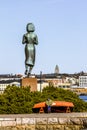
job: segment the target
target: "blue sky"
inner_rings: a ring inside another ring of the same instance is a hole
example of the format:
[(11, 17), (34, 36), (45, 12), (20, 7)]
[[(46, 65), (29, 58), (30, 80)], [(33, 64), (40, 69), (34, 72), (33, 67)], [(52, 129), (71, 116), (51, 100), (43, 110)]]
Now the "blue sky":
[(22, 37), (25, 32), (26, 34), (26, 24), (30, 22), (34, 23), (36, 29), (35, 32), (38, 36), (39, 43), (36, 47), (36, 60), (35, 65), (32, 72), (38, 74), (42, 71), (42, 73), (53, 73), (56, 65), (60, 66), (59, 67), (60, 73), (74, 73), (82, 71), (86, 72), (87, 70), (87, 57), (86, 59), (87, 53), (87, 0), (43, 0), (45, 1), (37, 0), (13, 0), (15, 1), (9, 0), (1, 0), (0, 3), (0, 60), (0, 73), (3, 74), (9, 73), (16, 74), (24, 74), (25, 68), (24, 62), (25, 58), (24, 53), (24, 45), (22, 45)]

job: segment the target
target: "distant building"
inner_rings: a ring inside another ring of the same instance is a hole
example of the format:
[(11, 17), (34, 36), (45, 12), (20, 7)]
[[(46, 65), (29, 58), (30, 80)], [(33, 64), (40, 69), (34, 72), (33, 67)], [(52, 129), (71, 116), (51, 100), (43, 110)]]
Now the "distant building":
[(59, 73), (59, 69), (58, 65), (56, 65), (54, 73), (57, 74)]
[(46, 81), (44, 80), (40, 81), (42, 80), (38, 80), (37, 87), (37, 91), (41, 91), (42, 93), (42, 91), (45, 87), (49, 86), (49, 83)]
[(5, 80), (3, 81), (10, 80), (20, 80), (23, 76), (20, 74), (15, 75), (17, 74), (13, 75), (14, 74), (0, 74), (0, 81), (1, 81)]
[(18, 81), (14, 80), (5, 80), (7, 81), (4, 80), (2, 81), (0, 81), (0, 94), (1, 94), (5, 91), (6, 87), (10, 85), (11, 86), (15, 85), (16, 86), (20, 87), (20, 81), (16, 80)]
[(20, 83), (21, 79), (23, 76), (20, 74), (15, 75), (17, 74), (13, 75), (14, 74), (0, 74), (0, 94), (3, 93), (7, 86), (10, 86), (8, 85), (13, 86), (14, 85), (20, 87)]
[[(37, 77), (38, 83), (37, 87), (38, 87), (37, 90), (40, 91), (40, 88), (41, 88), (41, 91), (45, 87), (51, 85), (55, 87), (58, 87), (58, 88), (64, 88), (65, 90), (66, 88), (70, 88), (71, 85), (72, 84), (66, 81), (66, 77), (65, 76), (62, 76), (62, 74), (55, 74), (55, 73), (52, 73), (52, 74), (44, 74), (41, 76), (41, 79), (40, 79), (40, 76)], [(41, 80), (41, 81), (40, 81)], [(41, 82), (41, 83), (40, 83)]]
[(83, 88), (87, 88), (87, 76), (79, 76), (79, 87)]
[[(55, 68), (55, 73), (47, 74), (42, 74), (42, 73), (38, 75), (34, 75), (34, 76), (37, 80), (37, 91), (42, 91), (44, 87), (45, 88), (46, 86), (53, 85), (54, 87), (65, 88), (63, 89), (69, 88), (67, 89), (72, 88), (78, 88), (75, 86), (79, 86), (81, 88), (87, 88), (87, 77), (86, 73), (85, 75), (82, 75), (82, 73), (73, 74), (69, 74), (65, 73), (61, 74), (59, 72), (59, 68), (57, 64)], [(13, 86), (13, 85), (18, 86), (20, 87), (21, 85), (21, 81), (23, 78), (23, 76), (19, 74), (20, 75), (6, 74), (1, 74), (0, 77), (0, 93), (3, 93), (6, 88), (8, 85)]]

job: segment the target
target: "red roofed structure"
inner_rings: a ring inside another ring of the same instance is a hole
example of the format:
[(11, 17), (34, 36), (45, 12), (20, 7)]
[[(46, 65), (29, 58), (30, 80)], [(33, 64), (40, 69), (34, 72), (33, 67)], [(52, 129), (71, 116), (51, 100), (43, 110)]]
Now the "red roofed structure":
[[(54, 113), (58, 113), (61, 112), (59, 113), (63, 112), (67, 113), (72, 112), (74, 105), (72, 102), (60, 101), (52, 101), (51, 108), (51, 112)], [(33, 108), (32, 109), (34, 113), (48, 113), (47, 108), (48, 104), (47, 106), (46, 102), (43, 102), (35, 104)]]

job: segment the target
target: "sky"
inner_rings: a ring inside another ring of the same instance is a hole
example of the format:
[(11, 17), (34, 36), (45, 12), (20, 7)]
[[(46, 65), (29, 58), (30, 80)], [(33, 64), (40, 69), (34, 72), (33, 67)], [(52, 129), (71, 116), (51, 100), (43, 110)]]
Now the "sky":
[(37, 34), (39, 43), (36, 47), (36, 56), (35, 65), (32, 71), (33, 74), (39, 74), (42, 70), (42, 73), (54, 73), (55, 67), (57, 65), (58, 65), (60, 74), (61, 73), (77, 73), (82, 71), (87, 72), (87, 57), (86, 59), (87, 53), (87, 0), (42, 0), (44, 1), (38, 0), (13, 0), (15, 1), (9, 0), (0, 0), (0, 74), (24, 74), (25, 69), (25, 65), (24, 61), (25, 61), (24, 49), (25, 45), (22, 44), (22, 38), (23, 36), (26, 32), (26, 27), (27, 23), (32, 22), (35, 26), (35, 33)]

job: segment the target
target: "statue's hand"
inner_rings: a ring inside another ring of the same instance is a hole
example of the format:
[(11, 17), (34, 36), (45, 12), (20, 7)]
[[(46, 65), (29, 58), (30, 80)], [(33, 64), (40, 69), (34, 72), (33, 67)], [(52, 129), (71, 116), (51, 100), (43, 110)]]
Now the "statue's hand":
[(33, 41), (33, 43), (36, 43), (36, 38), (34, 36)]
[(38, 44), (38, 41), (36, 37), (33, 38), (33, 43), (36, 44)]

